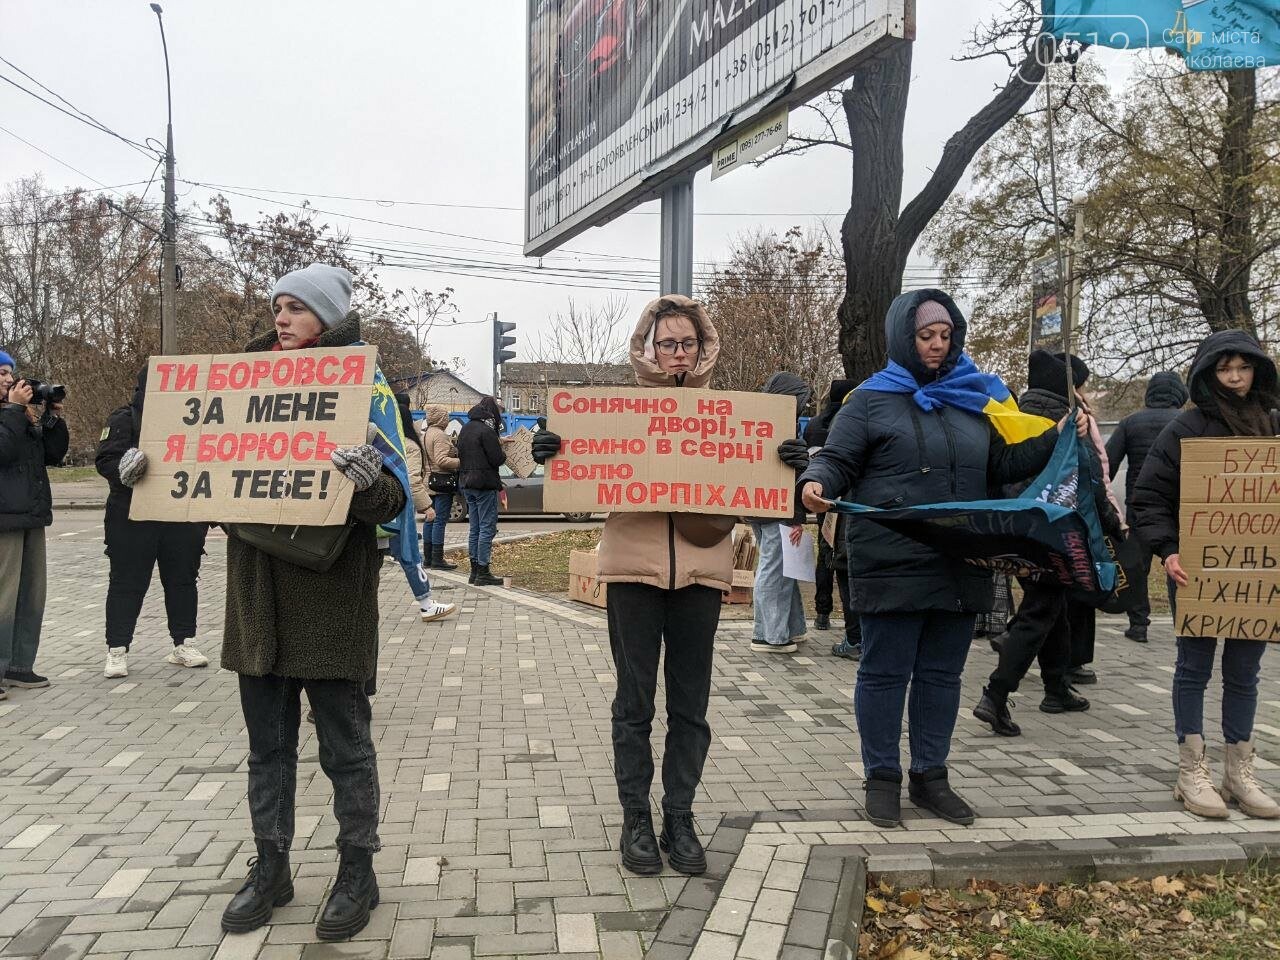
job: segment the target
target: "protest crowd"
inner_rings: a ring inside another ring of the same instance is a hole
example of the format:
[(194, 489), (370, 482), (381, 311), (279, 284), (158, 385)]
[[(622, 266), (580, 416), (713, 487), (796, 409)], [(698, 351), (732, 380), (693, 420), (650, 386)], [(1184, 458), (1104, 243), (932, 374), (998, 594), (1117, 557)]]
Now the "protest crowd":
[[(830, 652), (858, 663), (854, 698), (867, 820), (884, 829), (901, 825), (903, 781), (909, 802), (953, 824), (973, 824), (976, 813), (948, 782), (948, 758), (961, 703), (961, 680), (978, 626), (1014, 573), (1021, 600), (992, 642), (1000, 657), (972, 713), (1001, 737), (1019, 736), (1009, 700), (1038, 660), (1045, 713), (1087, 712), (1079, 687), (1107, 681), (1093, 672), (1096, 610), (1115, 599), (1114, 563), (1091, 548), (1083, 571), (972, 563), (943, 537), (918, 535), (933, 509), (1022, 510), (1063, 523), (1085, 523), (1098, 543), (1132, 544), (1126, 573), (1144, 587), (1127, 608), (1130, 641), (1146, 643), (1151, 610), (1144, 583), (1153, 558), (1164, 566), (1172, 600), (1190, 588), (1188, 544), (1180, 543), (1184, 438), (1272, 437), (1280, 433), (1276, 364), (1248, 333), (1214, 333), (1200, 344), (1186, 382), (1169, 370), (1152, 377), (1145, 409), (1123, 420), (1105, 445), (1088, 403), (1088, 367), (1079, 357), (1036, 350), (1029, 358), (1027, 390), (1019, 399), (965, 354), (967, 320), (946, 292), (927, 288), (898, 296), (885, 317), (887, 364), (864, 382), (835, 380), (801, 435), (800, 417), (817, 392), (800, 371), (777, 370), (759, 389), (785, 412), (762, 441), (786, 493), (707, 513), (699, 483), (624, 484), (604, 524), (597, 558), (617, 683), (610, 720), (624, 868), (638, 874), (706, 872), (708, 860), (694, 820), (695, 800), (713, 736), (708, 712), (723, 594), (733, 588), (734, 525), (747, 521), (758, 549), (751, 649), (769, 655), (794, 653), (809, 631), (800, 585), (789, 559), (803, 544), (813, 565), (810, 513), (818, 517), (815, 629), (829, 631), (838, 608), (845, 630)], [(496, 398), (477, 402), (455, 443), (444, 407), (428, 406), (421, 429), (376, 369), (357, 388), (355, 441), (316, 450), (316, 469), (333, 470), (350, 501), (336, 523), (137, 518), (139, 501), (173, 448), (144, 441), (144, 415), (160, 394), (143, 369), (130, 402), (113, 411), (102, 432), (95, 467), (110, 485), (103, 532), (111, 569), (104, 628), (106, 679), (125, 678), (140, 609), (157, 565), (172, 644), (166, 662), (181, 668), (204, 668), (209, 659), (196, 648), (199, 572), (210, 525), (227, 532), (227, 590), (220, 665), (236, 674), (248, 749), (247, 797), (257, 858), (221, 918), (228, 933), (256, 930), (295, 895), (290, 857), (304, 692), (339, 829), (337, 875), (316, 928), (321, 940), (347, 940), (365, 927), (377, 906), (380, 792), (372, 726), (378, 654), (378, 586), (385, 555), (398, 562), (424, 624), (458, 613), (433, 595), (431, 572), (456, 569), (445, 557), (445, 526), (457, 496), (468, 506), (470, 585), (502, 587), (491, 563), (509, 444)], [(48, 471), (69, 449), (61, 398), (37, 397), (12, 356), (0, 351), (0, 671), (6, 688), (41, 689), (50, 681), (36, 672), (46, 589), (44, 536), (53, 518)], [(1199, 817), (1224, 818), (1233, 802), (1249, 817), (1280, 818), (1280, 808), (1254, 776), (1254, 725), (1264, 641), (1179, 635), (1173, 661), (1175, 796)], [(629, 358), (639, 388), (661, 399), (712, 389), (721, 339), (702, 304), (674, 293), (645, 306), (630, 337)], [(277, 278), (271, 297), (274, 326), (242, 348), (249, 355), (364, 346), (347, 270), (315, 263)], [(1215, 781), (1203, 713), (1220, 646), (1222, 779)], [(651, 806), (655, 761), (651, 741), (660, 680), (666, 712), (659, 829)], [(532, 436), (532, 459), (544, 464), (564, 455), (569, 438), (554, 417)], [(1044, 479), (1065, 462), (1074, 473), (1066, 508)], [(1127, 460), (1124, 508), (1108, 486)]]

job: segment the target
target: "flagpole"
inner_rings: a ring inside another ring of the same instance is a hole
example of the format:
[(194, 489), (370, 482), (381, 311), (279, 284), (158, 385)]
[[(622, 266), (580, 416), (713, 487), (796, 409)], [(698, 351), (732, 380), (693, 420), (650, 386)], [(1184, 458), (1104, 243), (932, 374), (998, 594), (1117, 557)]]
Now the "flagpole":
[(1066, 362), (1067, 400), (1073, 410), (1077, 401), (1071, 362), (1071, 341), (1072, 337), (1071, 308), (1066, 290), (1064, 258), (1061, 239), (1061, 223), (1059, 215), (1059, 202), (1054, 124), (1054, 110), (1051, 93), (1051, 74), (1051, 67), (1045, 71), (1044, 82), (1050, 165), (1053, 230), (1056, 264), (1056, 280), (1061, 314), (1063, 347)]

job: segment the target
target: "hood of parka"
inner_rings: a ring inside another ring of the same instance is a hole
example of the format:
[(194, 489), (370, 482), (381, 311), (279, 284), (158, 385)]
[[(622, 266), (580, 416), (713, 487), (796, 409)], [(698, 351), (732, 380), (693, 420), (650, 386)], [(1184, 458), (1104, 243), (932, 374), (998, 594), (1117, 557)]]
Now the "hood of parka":
[[(643, 309), (630, 341), (630, 361), (640, 385), (648, 387), (670, 387), (683, 386), (693, 388), (708, 386), (719, 354), (720, 346), (719, 337), (704, 307), (690, 298), (670, 293), (651, 302)], [(702, 347), (698, 362), (684, 377), (683, 384), (677, 383), (675, 376), (664, 372), (658, 366), (653, 339), (653, 332), (659, 314), (666, 312), (675, 306), (690, 315), (702, 341)]]

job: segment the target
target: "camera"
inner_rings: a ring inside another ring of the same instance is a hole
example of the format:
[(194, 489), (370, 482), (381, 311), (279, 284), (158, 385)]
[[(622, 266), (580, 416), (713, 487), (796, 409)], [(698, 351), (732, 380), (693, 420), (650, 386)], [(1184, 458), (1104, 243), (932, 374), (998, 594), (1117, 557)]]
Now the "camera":
[(65, 401), (67, 394), (66, 385), (49, 383), (26, 377), (26, 381), (31, 388), (32, 392), (31, 405), (43, 405), (52, 403), (59, 404)]

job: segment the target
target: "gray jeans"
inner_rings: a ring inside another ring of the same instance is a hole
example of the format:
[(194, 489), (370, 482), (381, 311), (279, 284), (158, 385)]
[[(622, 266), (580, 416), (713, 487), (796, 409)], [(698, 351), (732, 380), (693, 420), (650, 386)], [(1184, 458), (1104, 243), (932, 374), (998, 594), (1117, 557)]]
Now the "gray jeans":
[(790, 533), (790, 528), (776, 522), (766, 523), (751, 522), (751, 527), (760, 549), (753, 594), (754, 618), (753, 639), (777, 645), (781, 645), (806, 634), (806, 623), (798, 581), (784, 576), (783, 567), (782, 538)]
[(45, 527), (0, 532), (0, 675), (9, 670), (24, 672), (33, 670), (39, 645), (46, 597), (46, 564)]
[(378, 851), (379, 786), (375, 752), (370, 730), (371, 708), (363, 683), (345, 680), (307, 680), (270, 675), (263, 677), (239, 675), (242, 708), (249, 739), (248, 801), (255, 838), (272, 842), (282, 851), (288, 850), (294, 837), (296, 776), (300, 719), (300, 694), (304, 688), (315, 718), (320, 765), (333, 787), (334, 812), (339, 825), (338, 844)]

